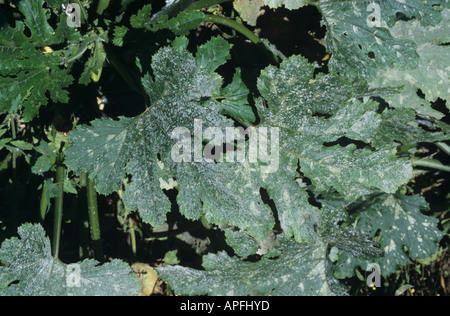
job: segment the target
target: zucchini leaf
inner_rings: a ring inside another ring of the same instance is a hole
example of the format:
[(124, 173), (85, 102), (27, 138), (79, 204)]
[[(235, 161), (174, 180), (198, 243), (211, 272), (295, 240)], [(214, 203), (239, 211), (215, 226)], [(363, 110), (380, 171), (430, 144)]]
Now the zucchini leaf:
[(167, 281), (173, 290), (179, 295), (243, 296), (252, 295), (297, 296), (337, 295), (341, 296), (347, 294), (346, 290), (333, 276), (330, 269), (330, 264), (327, 258), (326, 245), (322, 244), (317, 245), (299, 244), (292, 240), (279, 236), (277, 244), (272, 251), (265, 255), (257, 262), (245, 262), (236, 257), (230, 257), (224, 252), (205, 256), (203, 263), (204, 271), (196, 270), (179, 266), (170, 266), (157, 268), (158, 274)]
[[(8, 113), (13, 110), (12, 103), (18, 96), (22, 99), (21, 110), (25, 121), (30, 121), (38, 112), (40, 106), (46, 105), (49, 101), (66, 103), (69, 99), (67, 88), (74, 80), (67, 70), (60, 66), (60, 59), (55, 53), (46, 53), (43, 48), (62, 41), (60, 37), (47, 22), (47, 10), (43, 8), (44, 0), (23, 0), (18, 3), (18, 8), (24, 16), (24, 21), (16, 21), (14, 28), (2, 23), (0, 29), (0, 78), (0, 113)], [(31, 38), (25, 35), (25, 28), (31, 32)]]
[(25, 224), (18, 228), (20, 239), (15, 237), (5, 241), (0, 249), (0, 295), (5, 296), (125, 296), (137, 296), (140, 291), (139, 279), (135, 277), (131, 268), (125, 263), (117, 259), (100, 266), (95, 260), (86, 260), (77, 264), (67, 265), (52, 257), (50, 241), (45, 235), (45, 230), (39, 225)]
[(366, 233), (380, 244), (380, 249), (384, 252), (383, 256), (368, 261), (354, 256), (346, 251), (340, 255), (338, 263), (339, 269), (339, 277), (352, 276), (357, 265), (365, 269), (369, 263), (378, 263), (382, 269), (380, 274), (387, 276), (395, 272), (397, 267), (403, 266), (412, 260), (428, 258), (437, 252), (437, 242), (442, 238), (443, 234), (437, 227), (439, 219), (425, 215), (421, 212), (429, 211), (429, 205), (421, 195), (409, 196), (397, 193), (395, 194), (382, 194), (366, 197), (349, 208), (349, 212), (356, 210), (353, 217), (356, 228)]

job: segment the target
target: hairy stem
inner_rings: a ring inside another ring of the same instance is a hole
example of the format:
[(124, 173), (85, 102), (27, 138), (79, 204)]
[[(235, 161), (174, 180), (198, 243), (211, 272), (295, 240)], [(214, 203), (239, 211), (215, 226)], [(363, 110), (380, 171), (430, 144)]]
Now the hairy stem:
[(63, 211), (64, 184), (65, 176), (65, 168), (62, 162), (62, 155), (61, 153), (58, 162), (56, 172), (56, 183), (59, 189), (59, 192), (55, 200), (54, 227), (53, 228), (53, 251), (54, 257), (56, 260), (59, 256), (59, 252), (61, 236), (62, 227)]
[(89, 219), (90, 227), (92, 243), (94, 251), (94, 255), (95, 259), (99, 261), (103, 261), (103, 251), (101, 243), (101, 235), (99, 219), (98, 211), (97, 194), (94, 182), (88, 178), (87, 181), (87, 196)]

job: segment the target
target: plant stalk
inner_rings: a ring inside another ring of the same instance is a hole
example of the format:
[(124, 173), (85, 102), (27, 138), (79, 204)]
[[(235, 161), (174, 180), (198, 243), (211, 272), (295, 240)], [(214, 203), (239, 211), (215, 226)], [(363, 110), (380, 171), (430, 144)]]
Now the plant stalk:
[(420, 159), (422, 160), (417, 160), (413, 161), (413, 166), (430, 168), (447, 172), (450, 172), (450, 166), (443, 165), (440, 161), (432, 159)]
[(129, 230), (131, 241), (132, 252), (134, 257), (138, 256), (137, 255), (137, 247), (136, 238), (136, 234), (133, 221), (129, 215), (128, 221), (129, 220), (128, 226), (129, 224)]
[(443, 142), (439, 142), (435, 144), (437, 145), (436, 146), (445, 153), (450, 156), (450, 146)]
[(103, 251), (101, 243), (101, 235), (99, 219), (97, 198), (97, 194), (94, 183), (88, 176), (87, 183), (87, 196), (89, 219), (90, 227), (92, 243), (94, 251), (94, 255), (95, 259), (99, 261), (103, 261)]
[(44, 222), (47, 212), (48, 207), (47, 194), (47, 187), (44, 182), (42, 185), (41, 199), (40, 202), (40, 221), (43, 222)]
[(223, 25), (228, 27), (240, 33), (249, 39), (253, 43), (262, 49), (271, 60), (273, 62), (278, 65), (280, 62), (279, 58), (275, 55), (272, 52), (261, 40), (261, 39), (250, 30), (243, 25), (231, 19), (219, 16), (213, 15), (207, 15), (204, 22), (209, 22), (211, 23)]
[[(16, 140), (17, 136), (15, 120), (15, 116), (12, 116), (10, 121), (10, 125), (12, 137), (12, 140)], [(11, 151), (12, 164), (13, 174), (14, 181), (17, 167), (16, 159), (17, 161), (17, 154), (14, 150), (12, 153)]]
[[(80, 259), (85, 259), (89, 257), (89, 246), (90, 238), (88, 217), (88, 213), (86, 212), (87, 206), (87, 199), (80, 199), (78, 206), (79, 207), (78, 212), (77, 219), (78, 231), (79, 251), (79, 255)], [(80, 174), (80, 189), (79, 196), (87, 196), (87, 173), (83, 171)]]
[(53, 236), (53, 251), (54, 257), (56, 260), (59, 256), (59, 254), (61, 235), (62, 228), (63, 210), (64, 185), (65, 175), (65, 168), (61, 161), (62, 161), (62, 153), (60, 155), (56, 171), (56, 183), (59, 188), (59, 192), (55, 200), (55, 206)]

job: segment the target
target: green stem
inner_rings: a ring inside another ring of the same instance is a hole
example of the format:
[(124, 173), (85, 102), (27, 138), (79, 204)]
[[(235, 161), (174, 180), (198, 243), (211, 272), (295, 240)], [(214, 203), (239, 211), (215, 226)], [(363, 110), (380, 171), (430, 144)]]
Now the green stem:
[(104, 11), (109, 5), (110, 0), (99, 0), (98, 6), (97, 9), (97, 13), (98, 15), (102, 15)]
[(60, 154), (56, 171), (56, 183), (59, 188), (59, 192), (55, 200), (55, 206), (53, 238), (53, 252), (55, 260), (59, 257), (59, 252), (61, 236), (62, 227), (63, 211), (64, 184), (65, 176), (65, 166), (61, 163), (62, 159), (62, 154)]
[(99, 261), (103, 261), (103, 252), (101, 242), (101, 235), (99, 219), (97, 199), (97, 194), (94, 182), (88, 177), (87, 184), (87, 195), (89, 218), (91, 237), (94, 251), (94, 255), (95, 259)]
[(436, 146), (440, 149), (445, 153), (448, 155), (450, 155), (450, 146), (445, 143), (441, 142), (438, 142), (437, 144), (436, 142)]
[[(16, 140), (17, 136), (15, 120), (15, 115), (11, 116), (10, 125), (12, 135), (12, 139), (13, 141)], [(17, 158), (17, 154), (14, 150), (13, 152), (11, 152), (12, 163), (12, 167), (14, 176), (14, 181), (15, 179), (15, 175), (17, 167), (16, 162)]]
[(131, 244), (133, 256), (136, 257), (137, 255), (137, 250), (136, 235), (134, 227), (133, 221), (130, 216), (129, 219), (129, 224), (128, 222), (129, 227), (129, 231), (131, 239)]
[(219, 4), (226, 3), (226, 2), (230, 2), (233, 0), (202, 0), (198, 1), (189, 6), (185, 11), (186, 12), (203, 9), (209, 7)]
[(213, 15), (207, 15), (205, 19), (206, 22), (212, 22), (210, 23), (220, 24), (231, 28), (239, 32), (243, 35), (247, 37), (249, 40), (255, 44), (262, 44), (262, 43), (261, 39), (257, 36), (250, 30), (243, 25), (231, 19), (219, 16)]
[[(122, 196), (123, 198), (123, 190), (119, 190), (118, 193), (120, 199), (117, 202), (117, 207), (118, 215), (123, 216), (124, 220), (122, 223), (123, 227), (127, 229), (128, 233), (130, 234), (132, 253), (135, 258), (137, 255), (137, 247), (136, 236), (136, 232), (134, 228), (134, 224), (130, 213), (126, 210), (124, 206)], [(125, 222), (128, 217), (128, 223)], [(126, 185), (125, 181), (124, 180), (124, 185)]]
[(430, 168), (443, 171), (450, 172), (450, 167), (448, 166), (443, 165), (440, 161), (432, 159), (423, 159), (419, 160), (413, 161), (413, 166)]
[(87, 178), (88, 180), (87, 173), (84, 171), (82, 171), (81, 170), (79, 179), (80, 183), (79, 183), (81, 188), (86, 188), (88, 183), (88, 182)]
[(234, 20), (227, 18), (219, 16), (213, 15), (207, 15), (204, 22), (209, 22), (211, 23), (223, 25), (235, 30), (243, 35), (249, 39), (253, 43), (261, 48), (274, 63), (279, 64), (280, 62), (279, 58), (273, 54), (269, 48), (262, 42), (260, 38), (242, 24), (239, 23)]
[[(18, 179), (17, 174), (18, 170), (17, 169), (17, 162), (18, 154), (17, 149), (12, 149), (10, 157), (11, 157), (12, 177), (12, 182), (14, 185), (11, 196), (12, 200), (11, 207), (12, 214), (11, 218), (14, 223), (18, 220), (19, 202), (19, 190), (16, 183)], [(10, 120), (10, 125), (12, 137), (12, 141), (17, 139), (17, 131), (15, 114), (12, 114)]]
[(72, 56), (68, 59), (64, 61), (61, 62), (60, 65), (65, 65), (70, 64), (76, 61), (81, 58), (88, 49), (89, 47), (90, 42), (86, 40), (85, 40), (82, 45), (82, 46), (76, 54), (77, 55)]
[[(85, 259), (89, 257), (89, 247), (90, 237), (89, 228), (88, 215), (86, 211), (87, 207), (87, 199), (80, 199), (78, 206), (78, 214), (76, 218), (78, 227), (77, 229), (78, 233), (79, 249), (79, 255), (80, 259)], [(81, 170), (80, 175), (80, 193), (79, 191), (80, 196), (87, 196), (87, 173)]]
[(42, 185), (41, 199), (40, 202), (40, 219), (42, 223), (45, 219), (47, 212), (48, 208), (47, 193), (47, 187), (44, 182)]

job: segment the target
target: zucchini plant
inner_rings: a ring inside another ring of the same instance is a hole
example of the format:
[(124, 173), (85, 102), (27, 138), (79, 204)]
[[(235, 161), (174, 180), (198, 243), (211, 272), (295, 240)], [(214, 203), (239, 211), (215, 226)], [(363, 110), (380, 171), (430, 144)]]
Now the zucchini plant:
[[(13, 196), (0, 215), (4, 241), (0, 249), (0, 295), (139, 295), (141, 288), (125, 254), (112, 259), (104, 255), (98, 197), (115, 197), (121, 224), (131, 236), (132, 252), (136, 256), (136, 233), (149, 238), (134, 222), (138, 222), (155, 231), (166, 224), (175, 207), (185, 219), (202, 225), (204, 229), (217, 232), (227, 246), (214, 248), (204, 253), (202, 266), (165, 263), (155, 268), (160, 278), (168, 284), (168, 293), (182, 295), (347, 295), (354, 292), (345, 281), (376, 262), (385, 278), (411, 262), (434, 257), (447, 230), (440, 222), (446, 214), (435, 216), (426, 197), (413, 189), (418, 174), (445, 174), (450, 168), (432, 153), (424, 152), (424, 146), (436, 145), (442, 153), (450, 155), (448, 113), (450, 63), (448, 57), (450, 6), (448, 0), (373, 1), (293, 0), (225, 0), (123, 1), (1, 0), (0, 5), (0, 98), (2, 167), (8, 175)], [(319, 14), (325, 35), (320, 41), (327, 54), (316, 60), (297, 54), (287, 54), (256, 32), (258, 17), (274, 9), (297, 12), (310, 8)], [(110, 77), (118, 78), (139, 101), (130, 97), (120, 102), (120, 108), (111, 114), (87, 105), (96, 95), (103, 105), (101, 90)], [(81, 237), (89, 222), (91, 245), (66, 241), (64, 225), (69, 221), (81, 223), (76, 229)], [(23, 213), (17, 200), (29, 192), (39, 192), (40, 204)], [(24, 168), (31, 172), (39, 187), (20, 179)], [(71, 203), (86, 204), (86, 219), (80, 208), (70, 214)], [(74, 247), (70, 260), (61, 256), (68, 243)]]

